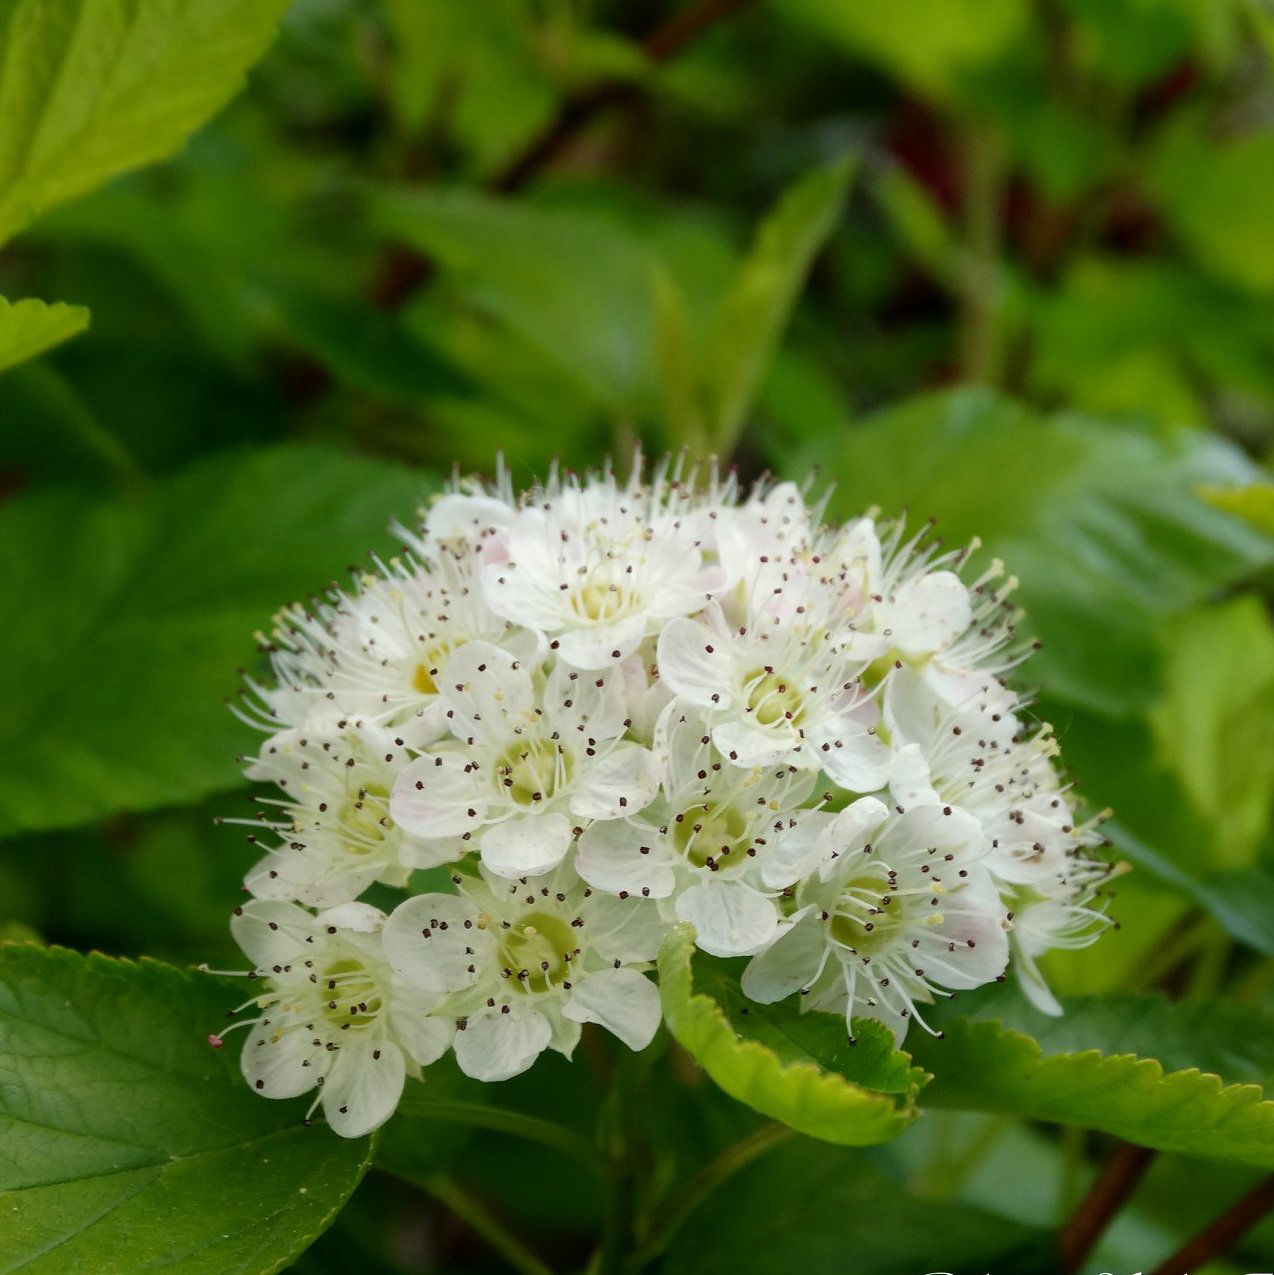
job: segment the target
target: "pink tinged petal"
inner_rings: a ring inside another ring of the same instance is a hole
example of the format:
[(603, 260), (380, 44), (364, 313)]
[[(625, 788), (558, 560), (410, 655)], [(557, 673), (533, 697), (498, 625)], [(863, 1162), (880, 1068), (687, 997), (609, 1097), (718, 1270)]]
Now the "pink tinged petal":
[(394, 784), (390, 802), (390, 816), (405, 832), (426, 840), (452, 838), (477, 829), (486, 819), (488, 785), (469, 756), (459, 751), (440, 751), (426, 754), (406, 766)]
[(902, 585), (879, 613), (879, 626), (893, 630), (893, 642), (907, 655), (922, 655), (942, 651), (970, 626), (972, 615), (967, 587), (953, 572), (940, 571), (911, 580)]
[(378, 1035), (342, 1044), (323, 1086), (323, 1111), (329, 1125), (339, 1136), (351, 1138), (364, 1136), (385, 1122), (396, 1109), (403, 1090), (406, 1068), (403, 1053), (397, 1046)]
[(612, 623), (591, 625), (562, 632), (558, 637), (557, 653), (567, 663), (578, 669), (595, 670), (606, 668), (633, 654), (646, 635), (648, 621), (644, 612), (625, 617)]
[(624, 893), (651, 898), (665, 898), (671, 894), (675, 885), (675, 875), (662, 839), (656, 831), (644, 825), (621, 819), (593, 822), (579, 838), (576, 870), (582, 879), (599, 890), (615, 895)]
[(661, 1022), (661, 1006), (659, 993), (654, 983), (638, 971), (628, 968), (594, 971), (579, 979), (562, 1012), (566, 1017), (580, 1023), (591, 1022), (599, 1024), (635, 1051), (640, 1051), (650, 1044)]
[(893, 754), (889, 778), (890, 795), (895, 804), (906, 809), (914, 805), (940, 804), (940, 798), (930, 781), (930, 770), (920, 746), (916, 744), (908, 744)]
[(512, 725), (524, 724), (536, 705), (531, 673), (513, 655), (501, 648), (483, 641), (471, 641), (454, 650), (441, 674), (440, 694), (451, 711), (451, 731), (459, 739), (474, 738), (487, 741), (504, 740)]
[(504, 1013), (501, 1007), (486, 1008), (469, 1018), (464, 1029), (457, 1031), (454, 1046), (456, 1060), (461, 1070), (473, 1079), (489, 1082), (506, 1080), (527, 1070), (550, 1043), (552, 1036), (551, 1026), (543, 1014), (530, 1006), (512, 1005)]
[(384, 956), (402, 979), (437, 999), (470, 986), (476, 977), (469, 967), (480, 965), (493, 951), (497, 941), (489, 932), (476, 926), (477, 910), (468, 900), (456, 895), (433, 893), (414, 896), (399, 905), (387, 920), (381, 938)]
[(572, 834), (571, 822), (562, 814), (533, 814), (511, 818), (487, 828), (481, 837), (480, 850), (483, 865), (499, 876), (512, 880), (524, 877), (541, 875), (557, 867), (570, 849)]
[(696, 946), (712, 955), (724, 957), (750, 955), (759, 951), (774, 939), (779, 925), (779, 916), (775, 902), (741, 882), (709, 880), (692, 886), (676, 897), (675, 908), (677, 918), (695, 925)]
[(730, 638), (697, 621), (685, 618), (677, 618), (670, 621), (660, 633), (657, 646), (657, 659), (661, 677), (678, 697), (690, 703), (707, 708), (732, 706), (736, 696)]
[(269, 1024), (259, 1024), (252, 1028), (244, 1045), (240, 1060), (242, 1074), (250, 1086), (264, 1097), (279, 1099), (293, 1098), (314, 1088), (322, 1066), (311, 1065), (314, 1059), (320, 1059), (324, 1056), (313, 1047), (311, 1034), (301, 1029), (293, 1029), (274, 1036), (279, 1024), (277, 1020)]
[(744, 994), (754, 1001), (767, 1004), (782, 1000), (804, 988), (817, 976), (825, 951), (825, 942), (822, 923), (813, 915), (805, 915), (780, 934), (770, 946), (753, 958), (742, 974), (741, 985)]
[(267, 970), (290, 964), (306, 949), (307, 939), (315, 933), (315, 924), (311, 915), (293, 903), (276, 900), (254, 899), (237, 910), (230, 923), (232, 936), (257, 969)]
[(615, 820), (640, 812), (653, 800), (659, 788), (661, 769), (657, 758), (650, 750), (631, 742), (622, 742), (586, 766), (577, 781), (570, 800), (571, 813), (588, 818), (602, 820)]
[(632, 898), (622, 900), (609, 895), (596, 894), (585, 902), (583, 911), (590, 948), (604, 960), (626, 964), (653, 961), (671, 925), (659, 904), (651, 900)]

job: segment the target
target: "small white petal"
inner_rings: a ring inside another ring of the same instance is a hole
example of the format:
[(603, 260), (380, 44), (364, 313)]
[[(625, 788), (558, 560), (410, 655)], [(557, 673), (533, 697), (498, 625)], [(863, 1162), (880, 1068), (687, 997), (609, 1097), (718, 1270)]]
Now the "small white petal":
[(653, 801), (658, 790), (661, 774), (658, 759), (650, 750), (631, 742), (621, 742), (602, 757), (586, 766), (579, 778), (571, 797), (570, 808), (574, 814), (597, 820), (614, 820), (638, 813)]
[(502, 740), (512, 726), (530, 718), (535, 702), (531, 673), (512, 654), (488, 642), (471, 641), (456, 650), (448, 660), (439, 692), (453, 713), (451, 729), (458, 739)]
[(320, 1072), (316, 1067), (307, 1064), (315, 1052), (308, 1034), (303, 1031), (283, 1031), (276, 1037), (277, 1023), (261, 1023), (251, 1028), (240, 1059), (242, 1073), (250, 1086), (265, 1097), (280, 1099), (296, 1097), (312, 1089)]
[(451, 1046), (454, 1033), (453, 1019), (434, 1016), (431, 1012), (436, 1007), (432, 996), (425, 992), (398, 986), (395, 990), (389, 1009), (389, 1018), (394, 1037), (415, 1063), (425, 1067), (440, 1058)]
[(478, 828), (486, 816), (488, 791), (487, 784), (467, 753), (454, 750), (440, 750), (419, 757), (403, 769), (394, 785), (390, 803), (390, 813), (392, 820), (407, 832), (424, 840), (449, 839)]
[(405, 1061), (400, 1048), (378, 1036), (342, 1044), (323, 1086), (323, 1111), (329, 1125), (339, 1136), (351, 1138), (364, 1136), (382, 1124), (393, 1114), (401, 1097), (405, 1078)]
[(514, 817), (486, 828), (479, 843), (483, 866), (500, 876), (509, 879), (541, 875), (554, 869), (566, 855), (571, 846), (572, 828), (570, 822), (563, 814), (549, 813)]
[(693, 885), (675, 898), (675, 910), (678, 918), (694, 924), (697, 946), (712, 955), (726, 957), (749, 955), (759, 951), (774, 938), (779, 926), (779, 915), (774, 902), (740, 881), (709, 880)]
[(697, 621), (686, 618), (675, 618), (665, 625), (658, 638), (657, 659), (661, 677), (680, 699), (699, 706), (709, 708), (732, 702), (732, 667), (728, 637)]
[(498, 1007), (484, 1009), (469, 1018), (465, 1029), (456, 1033), (454, 1046), (456, 1060), (462, 1072), (474, 1079), (491, 1082), (508, 1079), (528, 1069), (550, 1043), (552, 1035), (550, 1024), (543, 1014), (530, 1006), (514, 1005), (504, 1012)]
[(461, 990), (471, 985), (475, 977), (468, 968), (478, 960), (489, 957), (496, 943), (492, 935), (474, 925), (476, 909), (468, 900), (451, 894), (433, 893), (414, 896), (401, 903), (386, 921), (382, 936), (384, 956), (404, 980), (436, 997)]
[(293, 903), (277, 900), (255, 899), (242, 906), (231, 919), (230, 927), (233, 937), (257, 969), (267, 970), (289, 964), (304, 950), (307, 938), (315, 933), (315, 924), (311, 915)]
[(932, 786), (929, 767), (919, 744), (908, 744), (895, 752), (892, 758), (889, 779), (890, 795), (895, 804), (906, 809), (914, 805), (936, 804), (940, 802), (939, 795)]
[(628, 968), (595, 971), (580, 978), (563, 1010), (567, 1017), (578, 1022), (594, 1022), (605, 1028), (635, 1051), (643, 1050), (654, 1037), (661, 1019), (661, 1004), (658, 990), (653, 982), (638, 971)]
[(593, 670), (606, 668), (633, 654), (646, 635), (647, 619), (644, 614), (634, 614), (610, 624), (599, 624), (566, 631), (558, 635), (558, 653), (563, 660), (578, 669)]
[(814, 915), (805, 915), (783, 932), (770, 946), (753, 958), (743, 972), (740, 984), (745, 995), (760, 1003), (772, 1003), (782, 1000), (807, 986), (817, 975), (825, 946), (822, 924)]
[(596, 894), (584, 903), (587, 939), (590, 946), (603, 959), (627, 964), (651, 961), (657, 956), (662, 941), (671, 926), (656, 901), (638, 898), (620, 899), (604, 894)]
[(665, 848), (664, 840), (657, 831), (640, 822), (619, 819), (593, 822), (579, 838), (576, 868), (581, 878), (599, 890), (615, 895), (623, 893), (657, 899), (667, 897), (672, 893), (676, 879)]
[(853, 729), (836, 733), (836, 742), (832, 742), (827, 750), (817, 752), (824, 770), (833, 781), (852, 792), (867, 793), (880, 789), (885, 783), (889, 773), (890, 752), (877, 735), (855, 725)]
[[(718, 750), (735, 765), (750, 767), (792, 760), (802, 742), (795, 728), (785, 723), (777, 723), (771, 727), (764, 727), (748, 719), (736, 719), (718, 724), (712, 731), (712, 739)], [(813, 751), (807, 750), (810, 762), (816, 761)]]
[(894, 643), (905, 655), (918, 656), (943, 651), (970, 625), (972, 614), (967, 588), (953, 572), (939, 571), (905, 582), (878, 612), (878, 624), (881, 629), (891, 629)]

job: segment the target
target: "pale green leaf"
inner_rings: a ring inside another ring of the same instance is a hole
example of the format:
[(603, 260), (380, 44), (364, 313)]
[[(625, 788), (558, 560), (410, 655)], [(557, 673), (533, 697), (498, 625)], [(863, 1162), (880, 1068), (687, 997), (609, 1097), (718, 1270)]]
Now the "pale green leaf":
[(805, 176), (786, 192), (772, 212), (761, 222), (754, 245), (743, 262), (737, 280), (727, 293), (705, 345), (703, 356), (710, 446), (724, 456), (730, 453), (815, 257), (836, 221), (857, 164), (857, 156), (845, 156)]
[(0, 7), (0, 243), (10, 237), (47, 208), (76, 196), (120, 173), (168, 156), (241, 87), (245, 70), (263, 54), (290, 0), (9, 0)]
[(0, 1267), (33, 1275), (130, 1275), (153, 1269), (177, 1275), (267, 1275), (283, 1268), (329, 1224), (368, 1167), (370, 1140), (340, 1140), (320, 1123), (304, 1128), (307, 1101), (271, 1102), (252, 1092), (239, 1074), (235, 1047), (215, 1052), (206, 1040), (243, 996), (242, 985), (145, 961), (141, 965), (55, 949), (12, 945), (0, 947), (0, 1187)]
[(1274, 535), (1274, 483), (1263, 482), (1233, 487), (1200, 487), (1199, 494), (1207, 503), (1243, 519), (1266, 534)]
[(59, 303), (51, 304), (32, 298), (11, 302), (0, 296), (0, 372), (34, 357), (85, 329), (89, 322), (89, 311), (83, 307)]
[[(849, 1045), (843, 1021), (831, 1016), (800, 1016), (790, 1006), (764, 1007), (742, 999), (736, 973), (713, 961), (693, 962), (695, 950), (691, 926), (679, 926), (666, 937), (658, 960), (665, 1019), (674, 1037), (727, 1094), (760, 1112), (809, 1135), (841, 1145), (865, 1146), (891, 1139), (903, 1131), (915, 1116), (914, 1098), (925, 1076), (892, 1048), (892, 1039), (879, 1024), (863, 1024), (858, 1045)], [(707, 981), (710, 991), (702, 990), (700, 980)]]
[(1225, 604), (1199, 609), (1176, 618), (1166, 633), (1165, 691), (1151, 713), (1160, 758), (1177, 778), (1211, 837), (1211, 861), (1224, 868), (1251, 867), (1269, 825), (1271, 798), (1274, 793), (1274, 632), (1261, 600), (1250, 595)]
[(369, 548), (392, 545), (383, 529), (393, 516), (410, 517), (423, 490), (423, 478), (399, 468), (316, 447), (282, 447), (257, 453), (215, 457), (166, 483), (144, 501), (94, 500), (77, 491), (53, 489), (9, 501), (0, 510), (0, 608), (9, 617), (0, 635), (0, 754), (22, 762), (0, 771), (0, 836), (24, 828), (67, 827), (116, 810), (156, 808), (232, 787), (239, 781), (235, 755), (253, 749), (257, 736), (228, 713), (224, 701), (237, 690), (237, 669), (256, 663), (253, 636), (281, 606), (322, 589)]
[[(1274, 1021), (1246, 1007), (1201, 1003), (1173, 1004), (1158, 996), (1127, 995), (1068, 1002), (1063, 1017), (1053, 1019), (1029, 1007), (1014, 993), (995, 987), (956, 1000), (947, 1012), (934, 1015), (945, 1034), (940, 1040), (912, 1030), (907, 1051), (934, 1076), (922, 1095), (926, 1106), (967, 1108), (1096, 1129), (1148, 1147), (1274, 1168), (1274, 1101), (1265, 1100), (1262, 1084), (1268, 1080)], [(976, 1005), (977, 1017), (953, 1014)]]

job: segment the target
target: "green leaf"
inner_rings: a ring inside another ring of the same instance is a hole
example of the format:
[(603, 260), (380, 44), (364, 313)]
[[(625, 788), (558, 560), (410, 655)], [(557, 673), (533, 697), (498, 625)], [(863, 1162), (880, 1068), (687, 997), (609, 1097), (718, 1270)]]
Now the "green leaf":
[(600, 407), (626, 413), (653, 398), (654, 255), (616, 221), (580, 209), (545, 209), (461, 190), (380, 190), (373, 192), (373, 213), (380, 228), (429, 255), (460, 283), (475, 306), (503, 322), (570, 378)]
[(0, 296), (0, 372), (34, 357), (85, 329), (90, 321), (87, 308), (59, 303), (49, 304), (31, 297), (13, 303)]
[(695, 951), (692, 927), (676, 927), (663, 942), (658, 964), (665, 1019), (673, 1036), (726, 1093), (754, 1109), (811, 1136), (842, 1145), (864, 1147), (899, 1135), (915, 1116), (914, 1098), (926, 1077), (894, 1049), (888, 1032), (878, 1024), (863, 1024), (857, 1046), (849, 1045), (843, 1021), (832, 1016), (801, 1016), (789, 1007), (764, 1007), (745, 1001), (737, 987), (737, 972), (717, 961), (692, 961)]
[(242, 985), (145, 961), (140, 964), (32, 946), (0, 947), (0, 1185), (7, 1206), (0, 1213), (0, 1246), (5, 1268), (40, 1275), (129, 1275), (158, 1268), (176, 1275), (262, 1275), (280, 1270), (326, 1227), (362, 1177), (370, 1156), (370, 1140), (342, 1141), (324, 1126), (302, 1127), (307, 1102), (270, 1102), (252, 1092), (239, 1075), (235, 1049), (213, 1052), (205, 1040), (244, 993)]
[[(826, 473), (835, 484), (834, 509), (843, 514), (877, 504), (888, 516), (905, 509), (916, 522), (934, 516), (938, 533), (952, 546), (980, 537), (989, 555), (1003, 556), (1008, 572), (1022, 581), (1015, 599), (1027, 610), (1024, 630), (1043, 639), (1044, 649), (1026, 666), (1028, 679), (1054, 696), (1108, 717), (1132, 715), (1145, 709), (1158, 693), (1159, 637), (1165, 618), (1197, 605), (1216, 591), (1274, 562), (1274, 541), (1197, 499), (1197, 485), (1251, 482), (1258, 472), (1235, 448), (1214, 436), (1187, 430), (1162, 437), (1073, 415), (1041, 418), (1003, 398), (976, 389), (925, 396), (879, 414), (855, 429), (836, 447)], [(813, 454), (795, 459), (791, 471), (803, 474), (817, 458)]]
[(958, 97), (963, 76), (996, 60), (1026, 29), (1030, 12), (1023, 0), (896, 0), (892, 3), (845, 3), (841, 0), (779, 0), (779, 11), (803, 23), (857, 57), (869, 59), (925, 93), (944, 98)]
[(728, 1182), (695, 1213), (681, 1231), (661, 1269), (669, 1275), (769, 1275), (780, 1270), (807, 1275), (918, 1275), (922, 1272), (994, 1272), (998, 1275), (1034, 1275), (1054, 1269), (1055, 1260), (1049, 1236), (963, 1204), (918, 1197), (860, 1153), (809, 1143), (778, 1148)]
[(1253, 526), (1269, 535), (1274, 535), (1274, 483), (1262, 482), (1239, 487), (1201, 487), (1198, 493), (1207, 503), (1243, 519)]
[(1224, 868), (1250, 868), (1269, 826), (1274, 785), (1274, 632), (1261, 600), (1249, 594), (1232, 602), (1187, 613), (1175, 619), (1166, 636), (1165, 694), (1150, 715), (1160, 756), (1177, 777), (1212, 840), (1211, 861)]
[(144, 501), (90, 500), (78, 491), (54, 490), (12, 500), (0, 509), (0, 606), (9, 618), (0, 637), (1, 754), (22, 760), (0, 775), (0, 836), (20, 829), (67, 827), (118, 810), (155, 808), (231, 788), (239, 781), (234, 756), (253, 746), (255, 736), (232, 717), (223, 702), (236, 688), (236, 669), (254, 662), (252, 634), (283, 604), (321, 588), (368, 547), (389, 544), (383, 529), (393, 515), (410, 516), (423, 487), (422, 478), (399, 468), (320, 448), (284, 447), (214, 458), (167, 482)]
[(726, 295), (704, 349), (704, 369), (710, 446), (723, 456), (730, 453), (788, 321), (814, 259), (833, 228), (858, 162), (856, 156), (845, 156), (810, 173), (795, 184), (760, 225), (753, 248), (743, 262), (737, 279)]
[[(1050, 1018), (1027, 1006), (1017, 993), (995, 987), (961, 998), (935, 1019), (946, 1034), (939, 1040), (914, 1031), (906, 1044), (914, 1059), (934, 1075), (923, 1095), (927, 1106), (965, 1108), (1092, 1128), (1150, 1147), (1274, 1168), (1274, 1101), (1266, 1101), (1260, 1082), (1267, 1081), (1274, 1036), (1274, 1018), (1246, 1007), (1201, 1003), (1173, 1004), (1158, 996), (1126, 995), (1068, 1002), (1063, 1018)], [(954, 1016), (971, 1005), (980, 1006), (975, 1016)]]
[(77, 196), (120, 173), (168, 156), (240, 88), (246, 69), (264, 53), (290, 0), (11, 0), (0, 9), (0, 244), (46, 209)]

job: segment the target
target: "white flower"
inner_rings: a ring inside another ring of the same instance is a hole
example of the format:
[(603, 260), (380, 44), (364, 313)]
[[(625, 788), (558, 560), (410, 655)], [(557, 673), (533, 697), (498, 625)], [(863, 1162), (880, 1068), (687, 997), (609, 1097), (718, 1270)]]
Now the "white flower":
[(732, 582), (718, 556), (713, 511), (694, 496), (693, 490), (658, 474), (649, 489), (635, 481), (620, 489), (610, 480), (585, 486), (561, 485), (516, 512), (500, 536), (506, 559), (484, 567), (483, 581), (487, 602), (500, 616), (548, 636), (552, 649), (577, 669), (601, 669), (627, 658), (668, 619), (696, 612)]
[(643, 813), (623, 820), (594, 822), (580, 837), (577, 870), (589, 884), (620, 897), (673, 898), (676, 918), (695, 924), (697, 946), (717, 956), (752, 955), (775, 937), (781, 917), (774, 896), (797, 879), (832, 816), (800, 808), (813, 790), (815, 776), (789, 766), (744, 768), (725, 763), (714, 747), (701, 713), (680, 711), (673, 705), (660, 733), (665, 766), (661, 797)]
[(650, 1043), (661, 1019), (657, 987), (640, 971), (656, 955), (665, 927), (654, 904), (596, 896), (565, 866), (549, 876), (511, 882), (485, 872), (480, 879), (456, 877), (458, 894), (420, 894), (396, 908), (384, 929), (385, 952), (400, 976), (418, 986), (427, 999), (444, 998), (442, 1010), (456, 1020), (455, 1056), (463, 1072), (477, 1079), (496, 1082), (524, 1072), (547, 1047), (570, 1056), (585, 1022), (597, 1022), (636, 1051)]
[(437, 690), (452, 652), (476, 638), (506, 643), (519, 654), (533, 659), (539, 641), (533, 633), (517, 629), (486, 606), (477, 578), (478, 564), (442, 545), (430, 557), (417, 561), (396, 559), (359, 578), (359, 591), (351, 596), (335, 588), (310, 606), (297, 604), (281, 612), (267, 646), (278, 687), (271, 689), (249, 683), (266, 727), (300, 726), (315, 706), (329, 705), (394, 730), (415, 745), (434, 741), (446, 730)]
[(1022, 703), (1000, 683), (988, 677), (960, 708), (950, 709), (926, 679), (906, 669), (893, 677), (886, 695), (885, 715), (894, 748), (890, 787), (894, 800), (905, 807), (920, 802), (952, 804), (978, 818), (985, 832), (988, 867), (1001, 882), (1012, 884), (1047, 883), (1067, 874), (1072, 857), (1099, 841), (1092, 824), (1078, 822), (1053, 761), (1058, 748), (1046, 726), (1030, 734), (1017, 712)]
[(383, 1123), (397, 1106), (406, 1074), (436, 1060), (448, 1048), (452, 1033), (451, 1020), (431, 1016), (434, 1005), (427, 993), (394, 975), (380, 946), (384, 915), (365, 904), (348, 904), (315, 916), (293, 903), (255, 899), (237, 910), (231, 924), (234, 936), (266, 984), (251, 1004), (257, 1009), (241, 1057), (242, 1072), (250, 1085), (268, 1098), (293, 1098), (316, 1088), (327, 1121), (340, 1136), (360, 1137)]
[(303, 728), (281, 732), (270, 739), (246, 768), (247, 777), (272, 783), (282, 792), (282, 798), (263, 798), (260, 819), (244, 822), (280, 838), (246, 876), (246, 886), (256, 897), (299, 901), (322, 909), (354, 900), (374, 881), (405, 887), (411, 870), (447, 862), (451, 856), (434, 844), (409, 835), (394, 822), (389, 812), (390, 791), (409, 758), (402, 741), (380, 727), (343, 717), (334, 709), (319, 709)]
[(420, 756), (400, 773), (389, 805), (395, 822), (423, 839), (455, 845), (475, 838), (484, 866), (510, 879), (547, 872), (564, 859), (579, 821), (612, 818), (640, 810), (653, 798), (658, 786), (658, 767), (650, 750), (622, 738), (626, 730), (622, 673), (580, 673), (559, 663), (542, 679), (503, 650), (475, 641), (453, 655), (441, 692), (452, 738)]
[(1039, 969), (1038, 958), (1051, 949), (1079, 949), (1093, 944), (1112, 923), (1100, 905), (1101, 887), (1114, 873), (1110, 864), (1072, 856), (1058, 876), (1015, 888), (1009, 895), (1013, 968), (1025, 993), (1039, 1010), (1057, 1016), (1064, 1012)]
[(658, 638), (659, 673), (680, 700), (710, 713), (712, 742), (733, 763), (747, 767), (784, 762), (812, 771), (823, 770), (837, 783), (853, 792), (871, 792), (881, 786), (888, 772), (889, 752), (876, 733), (878, 710), (858, 678), (864, 663), (850, 649), (846, 634), (799, 615), (753, 615), (752, 623), (731, 627), (719, 607), (712, 605), (698, 618), (677, 618), (667, 624)]
[(1006, 916), (993, 880), (979, 861), (984, 836), (976, 820), (947, 806), (920, 806), (894, 816), (875, 798), (862, 798), (839, 814), (824, 836), (824, 865), (797, 887), (792, 925), (743, 972), (743, 991), (751, 998), (768, 1004), (800, 991), (804, 1007), (843, 1014), (852, 1038), (854, 1017), (878, 1018), (890, 1027), (900, 1043), (912, 1016), (923, 1022), (916, 1007), (954, 990), (979, 986), (1001, 976), (1008, 959)]

